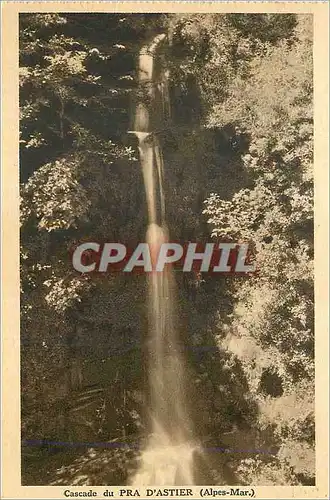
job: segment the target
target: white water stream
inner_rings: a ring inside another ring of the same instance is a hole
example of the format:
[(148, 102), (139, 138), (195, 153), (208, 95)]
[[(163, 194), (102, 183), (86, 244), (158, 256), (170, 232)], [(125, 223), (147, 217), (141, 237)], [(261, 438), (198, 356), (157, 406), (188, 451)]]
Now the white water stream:
[[(162, 272), (151, 272), (148, 278), (149, 282), (148, 304), (149, 312), (148, 335), (148, 379), (150, 395), (148, 405), (150, 417), (150, 434), (141, 458), (140, 467), (130, 483), (137, 486), (148, 485), (190, 485), (194, 483), (193, 470), (193, 455), (197, 447), (194, 443), (191, 424), (187, 407), (187, 392), (188, 382), (180, 345), (180, 341), (174, 316), (175, 292), (175, 283), (173, 272), (169, 267)], [(168, 241), (168, 232), (165, 219), (165, 199), (163, 183), (164, 167), (161, 147), (154, 129), (155, 125), (161, 123), (163, 117), (169, 116), (169, 101), (167, 75), (159, 60), (158, 52), (165, 42), (165, 35), (158, 35), (149, 45), (142, 48), (139, 57), (139, 71), (138, 75), (140, 87), (144, 89), (145, 102), (137, 103), (135, 110), (134, 134), (138, 137), (140, 157), (147, 199), (149, 224), (146, 239), (151, 252), (152, 259), (156, 256), (160, 245)]]

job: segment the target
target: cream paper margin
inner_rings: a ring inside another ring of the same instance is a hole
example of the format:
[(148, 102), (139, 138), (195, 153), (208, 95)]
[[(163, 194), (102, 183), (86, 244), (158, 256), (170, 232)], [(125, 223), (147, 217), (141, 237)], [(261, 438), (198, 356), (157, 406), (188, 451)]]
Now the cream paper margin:
[[(256, 498), (284, 499), (289, 498), (329, 498), (328, 481), (328, 456), (329, 432), (328, 426), (329, 390), (328, 365), (329, 361), (328, 324), (328, 273), (329, 269), (328, 222), (328, 188), (329, 184), (328, 165), (328, 119), (329, 95), (328, 76), (329, 72), (328, 53), (329, 4), (325, 2), (279, 2), (186, 2), (182, 1), (108, 2), (57, 2), (53, 1), (31, 2), (2, 2), (2, 102), (3, 106), (2, 115), (2, 261), (2, 346), (2, 498), (24, 498), (39, 499), (64, 498), (64, 490), (79, 491), (96, 490), (100, 499), (107, 487), (21, 486), (20, 471), (20, 409), (19, 324), (19, 207), (18, 146), (19, 142), (18, 99), (18, 15), (22, 12), (195, 12), (256, 12), (277, 12), (312, 13), (314, 17), (314, 54), (315, 160), (315, 292), (316, 336), (316, 486), (305, 487), (291, 486), (253, 486)], [(119, 496), (120, 486), (110, 487), (116, 498), (128, 498)], [(194, 499), (200, 498), (200, 487), (193, 487)], [(140, 498), (145, 498), (145, 488), (140, 488)]]

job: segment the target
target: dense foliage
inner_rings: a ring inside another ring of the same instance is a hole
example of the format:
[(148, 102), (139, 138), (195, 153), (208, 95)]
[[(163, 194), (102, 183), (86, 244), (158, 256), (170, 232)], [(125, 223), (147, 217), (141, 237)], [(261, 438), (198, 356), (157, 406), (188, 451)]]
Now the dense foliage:
[[(295, 479), (312, 476), (314, 458), (313, 447), (314, 381), (313, 294), (313, 192), (312, 169), (313, 154), (312, 47), (311, 19), (303, 18), (298, 21), (291, 44), (285, 39), (273, 47), (265, 47), (264, 54), (255, 56), (249, 63), (249, 78), (235, 77), (227, 88), (227, 96), (223, 103), (215, 103), (208, 117), (209, 126), (222, 126), (229, 122), (235, 125), (236, 135), (249, 134), (249, 149), (243, 157), (244, 166), (251, 174), (254, 186), (240, 190), (228, 201), (213, 193), (207, 200), (205, 209), (214, 237), (229, 237), (236, 241), (252, 241), (255, 247), (259, 271), (256, 278), (234, 285), (235, 306), (230, 320), (221, 324), (227, 335), (224, 342), (229, 350), (235, 353), (240, 359), (251, 390), (258, 401), (260, 410), (259, 423), (261, 430), (271, 430), (279, 448), (274, 467), (283, 471), (283, 485), (287, 482), (293, 472)], [(274, 480), (271, 469), (263, 469), (258, 465), (257, 479), (262, 482)], [(248, 461), (242, 475), (252, 466)]]
[[(196, 414), (196, 432), (209, 443), (239, 449), (268, 449), (270, 453), (228, 458), (238, 482), (249, 484), (312, 484), (314, 480), (313, 253), (313, 146), (312, 31), (310, 16), (267, 14), (162, 15), (128, 14), (23, 14), (20, 19), (21, 189), (21, 266), (22, 300), (21, 339), (22, 385), (22, 439), (91, 442), (135, 438), (143, 428), (144, 334), (146, 323), (144, 276), (90, 278), (73, 273), (69, 251), (79, 240), (122, 241), (132, 246), (145, 238), (146, 205), (136, 143), (130, 134), (130, 109), (136, 93), (136, 58), (141, 45), (164, 30), (171, 40), (167, 55), (171, 85), (172, 127), (160, 134), (166, 166), (166, 193), (168, 222), (172, 239), (207, 241), (211, 237), (252, 243), (259, 273), (250, 279), (204, 277), (194, 273), (177, 277), (179, 317), (192, 375), (191, 397)], [(123, 471), (120, 482), (127, 480)]]

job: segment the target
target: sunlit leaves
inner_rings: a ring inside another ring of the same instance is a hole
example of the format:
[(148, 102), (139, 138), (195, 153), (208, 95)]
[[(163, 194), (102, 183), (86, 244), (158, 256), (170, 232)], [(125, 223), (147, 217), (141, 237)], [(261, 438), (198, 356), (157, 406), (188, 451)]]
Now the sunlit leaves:
[[(308, 405), (308, 416), (296, 415), (294, 411), (286, 413), (288, 402), (294, 399), (303, 404), (306, 385), (312, 390), (314, 374), (313, 301), (313, 166), (312, 73), (311, 19), (307, 16), (298, 16), (294, 43), (283, 40), (276, 46), (267, 46), (265, 51), (248, 61), (248, 76), (240, 73), (229, 83), (227, 98), (214, 104), (208, 118), (208, 126), (223, 126), (230, 122), (235, 125), (237, 134), (247, 134), (250, 141), (248, 152), (242, 157), (245, 168), (254, 180), (254, 187), (240, 190), (228, 201), (213, 193), (206, 201), (205, 210), (214, 237), (252, 241), (255, 247), (258, 272), (257, 276), (236, 286), (236, 304), (230, 321), (226, 326), (227, 337), (226, 348), (240, 359), (252, 391), (259, 402), (260, 414), (259, 420), (260, 430), (272, 430), (280, 446), (279, 454), (266, 464), (262, 459), (249, 459), (240, 465), (241, 472), (251, 476), (251, 482), (266, 484), (295, 484), (297, 476), (312, 477), (314, 473), (313, 437), (306, 443), (313, 427), (313, 407)], [(281, 389), (285, 392), (276, 402), (270, 395), (266, 396), (260, 390), (262, 375), (269, 371), (281, 379)]]
[(24, 187), (22, 192), (23, 200), (21, 213), (23, 224), (29, 216), (33, 215), (37, 218), (39, 229), (45, 229), (48, 231), (52, 231), (60, 229), (67, 229), (76, 225), (77, 220), (85, 216), (90, 204), (85, 191), (79, 182), (77, 175), (77, 165), (73, 158), (65, 158), (45, 165), (35, 172)]
[(77, 277), (62, 278), (58, 278), (54, 277), (44, 281), (43, 285), (48, 288), (48, 292), (45, 295), (45, 302), (58, 313), (62, 314), (69, 308), (74, 306), (76, 303), (81, 301), (82, 292), (86, 292), (90, 286), (85, 279)]

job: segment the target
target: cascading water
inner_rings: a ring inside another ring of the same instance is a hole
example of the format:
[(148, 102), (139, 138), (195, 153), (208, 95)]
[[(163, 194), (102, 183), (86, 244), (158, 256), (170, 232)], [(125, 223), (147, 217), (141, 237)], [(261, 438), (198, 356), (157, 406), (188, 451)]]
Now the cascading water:
[[(152, 272), (149, 276), (149, 291), (148, 295), (149, 315), (148, 348), (148, 366), (150, 434), (146, 447), (142, 454), (140, 466), (131, 482), (135, 485), (188, 485), (194, 483), (193, 472), (193, 457), (196, 446), (193, 440), (192, 429), (187, 407), (187, 383), (183, 357), (178, 334), (174, 320), (175, 281), (172, 270), (168, 268), (162, 272)], [(147, 239), (153, 260), (157, 254), (160, 245), (168, 240), (168, 232), (165, 219), (165, 199), (163, 187), (164, 169), (161, 146), (155, 133), (169, 115), (169, 98), (166, 72), (158, 51), (166, 39), (165, 35), (159, 35), (147, 46), (142, 48), (139, 57), (139, 82), (143, 100), (136, 105), (135, 111), (134, 134), (138, 137), (140, 157), (147, 199), (149, 224), (147, 232)]]

